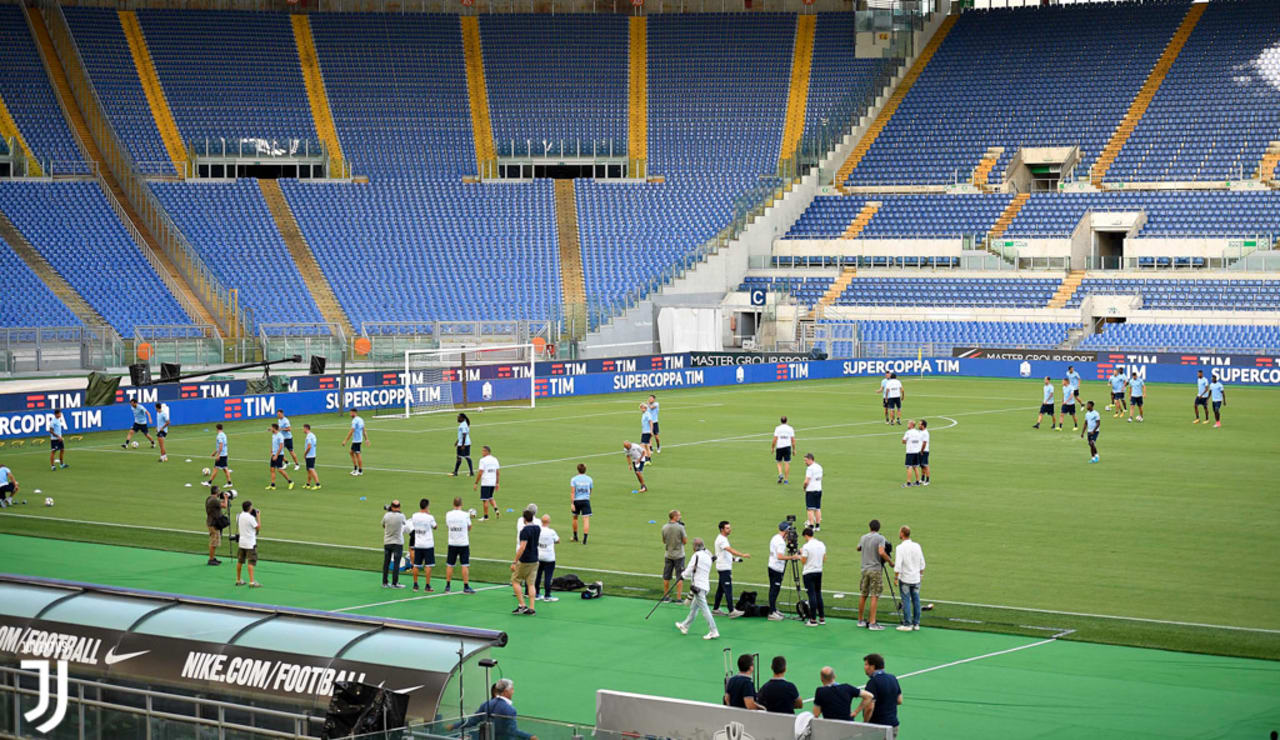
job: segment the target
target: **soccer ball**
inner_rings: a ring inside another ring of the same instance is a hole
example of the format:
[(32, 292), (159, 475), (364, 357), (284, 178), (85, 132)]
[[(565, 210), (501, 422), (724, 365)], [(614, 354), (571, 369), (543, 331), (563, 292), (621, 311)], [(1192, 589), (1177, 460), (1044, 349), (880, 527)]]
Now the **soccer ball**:
[(1112, 410), (1112, 406), (1110, 405), (1106, 405), (1105, 408), (1106, 411), (1110, 411)]
[(51, 497), (46, 497), (44, 500), (44, 505), (47, 507), (52, 507), (54, 504), (54, 499)]
[(137, 441), (133, 441), (130, 445), (134, 448), (138, 448), (139, 447), (139, 443)]
[(211, 472), (209, 468), (207, 467), (206, 467), (201, 470), (203, 476), (209, 476)]
[(471, 518), (475, 518), (477, 516), (477, 512), (475, 508), (470, 508), (468, 513)]

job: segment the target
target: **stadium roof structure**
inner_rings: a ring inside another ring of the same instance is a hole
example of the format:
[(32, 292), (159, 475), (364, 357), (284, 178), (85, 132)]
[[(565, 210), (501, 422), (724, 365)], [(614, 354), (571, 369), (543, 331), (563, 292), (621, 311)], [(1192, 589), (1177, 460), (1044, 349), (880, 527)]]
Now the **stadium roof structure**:
[[(335, 682), (352, 681), (383, 686), (409, 696), (408, 717), (434, 719), (442, 713), (453, 717), (452, 693), (461, 694), (460, 680), (490, 649), (507, 644), (506, 632), (197, 597), (0, 573), (0, 665), (33, 658), (67, 660), (72, 674), (96, 679), (238, 697), (255, 703), (323, 713), (328, 707)], [(484, 696), (483, 682), (474, 681), (475, 696)]]

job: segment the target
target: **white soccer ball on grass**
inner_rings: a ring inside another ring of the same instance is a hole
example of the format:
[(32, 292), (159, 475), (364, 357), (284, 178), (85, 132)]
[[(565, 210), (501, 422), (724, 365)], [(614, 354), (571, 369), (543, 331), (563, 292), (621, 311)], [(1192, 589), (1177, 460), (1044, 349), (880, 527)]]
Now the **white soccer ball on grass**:
[(208, 476), (212, 473), (211, 472), (210, 468), (206, 467), (204, 467), (201, 472), (203, 476)]
[(54, 504), (54, 499), (51, 497), (46, 497), (44, 500), (44, 505), (47, 507), (52, 507)]
[(140, 444), (136, 440), (131, 443), (132, 448), (138, 448)]

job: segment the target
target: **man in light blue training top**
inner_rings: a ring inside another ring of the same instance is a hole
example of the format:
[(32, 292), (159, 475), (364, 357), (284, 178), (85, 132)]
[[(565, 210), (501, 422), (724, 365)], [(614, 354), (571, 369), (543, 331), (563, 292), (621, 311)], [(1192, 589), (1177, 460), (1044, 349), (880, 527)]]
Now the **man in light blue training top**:
[(352, 476), (359, 476), (363, 475), (362, 464), (362, 446), (367, 442), (364, 421), (358, 414), (358, 409), (354, 407), (350, 408), (351, 427), (343, 442), (344, 445), (350, 442), (350, 457), (353, 465)]
[(1033, 427), (1035, 429), (1039, 429), (1045, 414), (1049, 416), (1051, 430), (1056, 430), (1060, 427), (1055, 420), (1055, 405), (1054, 401), (1055, 391), (1049, 376), (1045, 376), (1042, 391), (1042, 402), (1037, 420)]
[(277, 422), (284, 441), (284, 448), (293, 460), (293, 469), (296, 471), (300, 469), (300, 465), (294, 449), (294, 440), (291, 428), (291, 423), (283, 410), (277, 410)]
[(277, 471), (283, 476), (288, 483), (288, 490), (293, 490), (294, 483), (285, 471), (285, 462), (284, 455), (285, 451), (284, 436), (278, 424), (274, 423), (269, 427), (272, 434), (270, 468), (270, 481), (265, 490), (276, 490), (276, 477)]
[(304, 457), (306, 464), (307, 480), (303, 488), (309, 490), (319, 490), (321, 486), (316, 470), (317, 448), (317, 439), (310, 424), (304, 424), (305, 439), (304, 444)]
[(1081, 376), (1075, 369), (1073, 365), (1069, 365), (1065, 377), (1069, 383), (1073, 392), (1070, 396), (1070, 398), (1075, 398), (1078, 394), (1081, 382)]
[(19, 485), (10, 468), (4, 464), (0, 464), (0, 508), (5, 508), (14, 505), (13, 496), (19, 489)]
[(1145, 379), (1139, 375), (1135, 374), (1129, 379), (1130, 393), (1130, 400), (1128, 414), (1128, 423), (1134, 422), (1134, 408), (1138, 409), (1136, 419), (1139, 423), (1144, 421)]
[(148, 430), (151, 420), (150, 412), (143, 406), (139, 404), (137, 398), (130, 399), (130, 407), (133, 417), (133, 423), (131, 428), (127, 435), (126, 440), (120, 447), (127, 449), (132, 442), (134, 434), (140, 432), (150, 442), (152, 447), (155, 448), (155, 440), (149, 435)]
[(214, 460), (213, 469), (208, 480), (201, 483), (205, 486), (210, 486), (220, 470), (224, 475), (226, 485), (229, 489), (233, 485), (230, 476), (231, 472), (228, 462), (228, 439), (220, 422), (216, 426), (215, 449), (210, 457)]
[(1200, 424), (1199, 415), (1199, 410), (1202, 406), (1205, 410), (1205, 423), (1209, 423), (1209, 382), (1202, 370), (1197, 372), (1197, 394), (1195, 398), (1193, 408), (1195, 416), (1192, 424)]
[(169, 407), (165, 404), (158, 402), (155, 404), (156, 410), (156, 421), (157, 433), (156, 437), (159, 444), (160, 453), (159, 463), (167, 462), (167, 455), (166, 442), (171, 420)]
[(1095, 463), (1099, 462), (1099, 458), (1096, 444), (1100, 429), (1100, 414), (1096, 411), (1093, 401), (1089, 401), (1086, 406), (1085, 423), (1085, 429), (1081, 431), (1081, 437), (1085, 437), (1087, 432), (1087, 438), (1090, 448), (1091, 456), (1090, 463)]
[(1124, 397), (1124, 390), (1129, 381), (1128, 377), (1123, 373), (1119, 367), (1113, 368), (1112, 376), (1108, 379), (1111, 391), (1111, 402), (1107, 409), (1113, 411), (1113, 417), (1118, 418), (1124, 413), (1127, 408)]
[[(68, 468), (65, 462), (65, 448), (64, 433), (67, 425), (60, 409), (54, 409), (54, 418), (49, 422), (50, 445), (50, 461), (51, 471)], [(55, 465), (55, 457), (57, 462)]]
[(592, 512), (590, 498), (593, 487), (593, 479), (586, 474), (586, 465), (580, 463), (577, 467), (578, 474), (571, 479), (571, 504), (573, 541), (578, 542), (578, 527), (579, 517), (581, 517), (583, 531), (582, 544), (586, 545), (589, 534), (589, 523)]
[(1079, 428), (1076, 414), (1078, 398), (1078, 389), (1072, 386), (1070, 377), (1063, 379), (1063, 397), (1061, 407), (1061, 413), (1059, 421), (1059, 429), (1061, 430), (1065, 424), (1065, 418), (1069, 415), (1073, 420), (1073, 431), (1078, 431)]
[(1220, 411), (1225, 404), (1225, 388), (1219, 377), (1215, 374), (1209, 386), (1209, 392), (1215, 419), (1214, 428), (1221, 428)]
[(653, 450), (655, 454), (660, 453), (659, 407), (659, 403), (656, 399), (656, 396), (651, 394), (648, 400), (649, 409), (652, 420)]
[(653, 416), (647, 403), (642, 403), (638, 406), (642, 412), (641, 423), (642, 428), (640, 442), (644, 452), (644, 463), (650, 463), (652, 454), (651, 445), (653, 425)]

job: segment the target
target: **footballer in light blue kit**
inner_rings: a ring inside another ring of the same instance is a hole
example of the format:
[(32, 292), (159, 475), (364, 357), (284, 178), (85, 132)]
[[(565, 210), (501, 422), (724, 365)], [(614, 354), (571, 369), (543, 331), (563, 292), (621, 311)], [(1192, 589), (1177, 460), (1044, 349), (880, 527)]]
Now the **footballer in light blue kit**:
[(215, 448), (211, 455), (214, 462), (213, 469), (207, 481), (202, 481), (202, 485), (211, 486), (219, 471), (223, 473), (227, 487), (232, 486), (231, 471), (228, 465), (229, 453), (228, 440), (222, 423), (217, 423), (216, 427)]
[(358, 408), (353, 407), (349, 410), (351, 421), (351, 427), (344, 439), (344, 445), (350, 442), (350, 457), (353, 465), (352, 476), (359, 476), (363, 475), (362, 462), (362, 447), (368, 441), (363, 418), (358, 415)]
[(303, 488), (309, 490), (319, 490), (321, 486), (316, 470), (317, 446), (317, 439), (310, 424), (304, 424), (304, 457), (306, 464), (307, 480)]
[(652, 419), (653, 451), (655, 454), (660, 453), (660, 439), (659, 416), (659, 403), (656, 399), (656, 396), (651, 394), (648, 399), (648, 403), (650, 414)]
[(299, 462), (294, 449), (294, 438), (292, 432), (291, 422), (285, 414), (283, 410), (277, 410), (277, 423), (283, 436), (284, 446), (293, 462), (293, 467), (295, 471), (300, 469)]
[(1197, 371), (1197, 393), (1194, 401), (1193, 408), (1195, 416), (1192, 424), (1200, 424), (1199, 413), (1200, 408), (1203, 407), (1205, 411), (1205, 423), (1209, 423), (1209, 400), (1210, 392), (1209, 390), (1210, 382), (1204, 375), (1203, 371)]
[(1220, 414), (1221, 408), (1226, 404), (1225, 393), (1225, 387), (1216, 373), (1208, 387), (1215, 420), (1214, 427), (1221, 428)]
[(461, 464), (464, 459), (468, 466), (468, 477), (473, 477), (475, 472), (471, 454), (471, 443), (470, 420), (465, 413), (459, 413), (456, 418), (458, 424), (455, 445), (455, 466), (450, 477), (457, 477)]
[(1055, 421), (1055, 389), (1049, 376), (1045, 376), (1042, 388), (1042, 402), (1037, 421), (1032, 427), (1039, 430), (1041, 421), (1047, 413), (1050, 420), (1050, 428), (1053, 430), (1060, 430), (1062, 426)]
[(160, 453), (159, 463), (167, 462), (167, 457), (166, 440), (171, 421), (171, 417), (169, 407), (165, 404), (158, 402), (155, 404), (156, 412), (156, 422), (157, 432), (156, 437), (159, 444)]
[(1088, 443), (1090, 447), (1091, 456), (1090, 463), (1095, 463), (1099, 462), (1099, 457), (1096, 443), (1100, 432), (1101, 415), (1096, 411), (1093, 401), (1089, 401), (1086, 405), (1085, 422), (1085, 429), (1081, 431), (1081, 437), (1087, 436)]
[(49, 421), (50, 449), (50, 463), (51, 471), (68, 468), (65, 462), (65, 448), (64, 433), (66, 429), (66, 424), (60, 409), (55, 409), (53, 418)]
[(1140, 422), (1144, 422), (1145, 379), (1142, 376), (1134, 374), (1129, 380), (1130, 394), (1128, 417), (1127, 422), (1131, 424), (1134, 420), (1134, 409), (1137, 409), (1136, 421)]
[(276, 477), (277, 471), (283, 476), (288, 483), (288, 490), (293, 490), (294, 483), (285, 471), (285, 439), (278, 423), (273, 423), (269, 428), (272, 434), (270, 464), (269, 462), (270, 480), (265, 489), (269, 491), (276, 490)]
[(1118, 418), (1123, 414), (1127, 407), (1124, 397), (1124, 390), (1129, 381), (1128, 377), (1118, 368), (1113, 368), (1113, 374), (1108, 380), (1111, 391), (1111, 404), (1108, 406), (1108, 410), (1112, 410), (1114, 418)]
[(5, 508), (14, 505), (13, 496), (19, 489), (19, 485), (10, 468), (4, 464), (0, 464), (0, 508)]
[(641, 439), (640, 443), (644, 451), (644, 461), (650, 464), (652, 451), (650, 444), (652, 439), (653, 421), (653, 416), (647, 403), (642, 403), (638, 406), (642, 412), (641, 423)]
[(577, 467), (578, 474), (571, 479), (571, 506), (573, 541), (578, 542), (578, 527), (579, 517), (582, 517), (583, 529), (582, 543), (586, 545), (589, 534), (589, 523), (592, 512), (590, 498), (593, 488), (593, 481), (591, 477), (586, 475), (587, 465), (579, 463)]
[(1069, 365), (1065, 377), (1067, 381), (1068, 381), (1073, 392), (1070, 397), (1074, 399), (1078, 394), (1081, 383), (1081, 376), (1075, 369), (1073, 365)]
[(151, 418), (150, 413), (145, 407), (138, 403), (136, 398), (130, 399), (130, 407), (133, 418), (132, 426), (126, 437), (126, 441), (120, 446), (125, 449), (129, 448), (135, 433), (140, 433), (150, 442), (152, 447), (155, 448), (155, 440), (149, 435), (148, 430), (151, 423)]
[(1077, 414), (1078, 391), (1077, 387), (1072, 386), (1070, 377), (1063, 378), (1063, 396), (1060, 409), (1059, 429), (1061, 430), (1065, 424), (1065, 420), (1069, 415), (1073, 420), (1073, 431), (1078, 431), (1079, 427), (1076, 412)]

